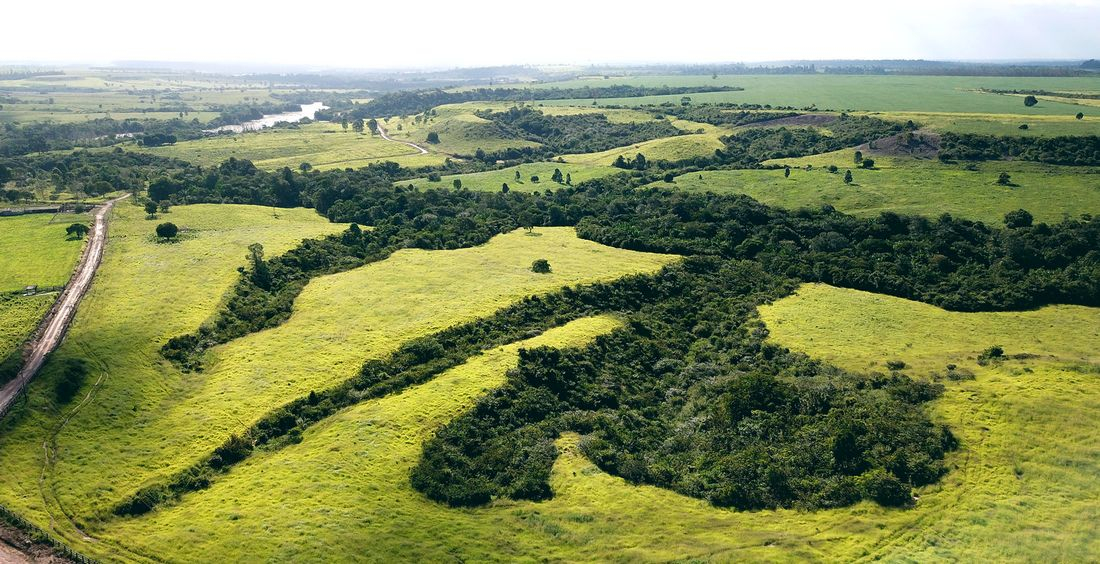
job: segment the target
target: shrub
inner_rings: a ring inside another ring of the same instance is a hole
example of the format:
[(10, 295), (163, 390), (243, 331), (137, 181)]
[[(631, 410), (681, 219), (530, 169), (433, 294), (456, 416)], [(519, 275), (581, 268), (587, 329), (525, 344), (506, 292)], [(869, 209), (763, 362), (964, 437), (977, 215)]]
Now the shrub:
[(894, 371), (902, 370), (907, 366), (905, 362), (900, 360), (891, 360), (886, 362), (886, 365), (889, 370)]
[(178, 227), (173, 223), (168, 222), (157, 225), (156, 229), (156, 235), (161, 238), (166, 239), (171, 239), (177, 236), (178, 232)]
[(979, 365), (986, 366), (993, 361), (1001, 361), (1004, 357), (1004, 351), (1002, 347), (998, 345), (994, 345), (983, 351), (979, 356), (977, 361)]
[(537, 259), (531, 264), (531, 269), (533, 272), (543, 274), (551, 272), (551, 268), (549, 262), (545, 259)]
[(437, 172), (430, 172), (427, 176), (427, 180), (430, 182), (440, 182), (441, 180), (441, 175)]

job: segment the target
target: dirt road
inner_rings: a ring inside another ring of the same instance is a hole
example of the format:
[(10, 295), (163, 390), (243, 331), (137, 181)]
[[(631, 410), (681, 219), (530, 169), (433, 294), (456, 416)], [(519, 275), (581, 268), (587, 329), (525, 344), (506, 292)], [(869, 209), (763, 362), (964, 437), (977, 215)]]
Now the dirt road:
[(94, 274), (101, 260), (107, 240), (107, 216), (115, 203), (129, 196), (127, 195), (111, 200), (96, 208), (94, 214), (94, 223), (91, 229), (88, 242), (76, 271), (58, 299), (47, 315), (40, 330), (30, 345), (30, 353), (24, 365), (15, 378), (0, 388), (0, 417), (2, 417), (15, 402), (21, 392), (41, 368), (46, 358), (60, 343), (74, 316), (79, 302), (91, 284)]
[(428, 154), (428, 150), (414, 143), (405, 141), (395, 140), (389, 137), (384, 129), (381, 124), (378, 124), (378, 132), (382, 138), (388, 141), (399, 143), (409, 146), (418, 150), (422, 154)]

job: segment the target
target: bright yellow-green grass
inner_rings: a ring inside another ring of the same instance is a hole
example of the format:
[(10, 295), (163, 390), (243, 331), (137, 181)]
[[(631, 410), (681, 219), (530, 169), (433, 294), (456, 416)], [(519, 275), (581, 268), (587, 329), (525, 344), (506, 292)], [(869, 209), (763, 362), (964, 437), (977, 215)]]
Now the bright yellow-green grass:
[[(403, 250), (385, 261), (312, 281), (295, 303), (294, 315), (284, 324), (213, 349), (205, 373), (181, 374), (159, 357), (157, 350), (170, 337), (191, 331), (214, 311), (222, 293), (231, 285), (248, 243), (259, 240), (275, 255), (299, 237), (334, 230), (309, 211), (208, 206), (176, 207), (167, 217), (186, 230), (200, 227), (200, 218), (213, 232), (186, 232), (177, 245), (155, 243), (151, 224), (132, 208), (113, 226), (113, 250), (61, 354), (88, 356), (103, 369), (92, 375), (107, 378), (95, 398), (57, 436), (59, 455), (45, 476), (45, 502), (37, 484), (43, 430), (51, 425), (32, 416), (0, 439), (0, 469), (18, 483), (0, 493), (0, 503), (15, 507), (41, 525), (47, 525), (46, 507), (56, 519), (63, 509), (88, 531), (98, 527), (93, 517), (140, 488), (190, 464), (270, 410), (312, 390), (323, 389), (352, 377), (367, 358), (382, 358), (410, 339), (487, 315), (528, 295), (549, 292), (566, 285), (614, 279), (630, 273), (654, 271), (675, 257), (619, 250), (579, 239), (570, 228), (539, 229), (532, 236), (520, 231), (496, 237), (484, 247), (438, 252)], [(536, 258), (548, 258), (553, 274), (534, 274), (528, 268)], [(63, 521), (56, 532), (80, 543)]]
[[(569, 174), (573, 184), (622, 172), (623, 170), (616, 167), (585, 164), (540, 162), (519, 165), (502, 169), (482, 172), (443, 176), (440, 182), (430, 182), (423, 178), (406, 181), (401, 181), (394, 183), (403, 186), (411, 184), (421, 189), (436, 187), (452, 188), (454, 179), (460, 179), (464, 188), (477, 191), (500, 191), (504, 182), (509, 185), (510, 190), (529, 192), (561, 189), (563, 185), (550, 181), (554, 170), (559, 169), (563, 175)], [(537, 184), (531, 181), (531, 176), (538, 176), (540, 180)], [(521, 181), (514, 180), (517, 169), (520, 173)]]
[(83, 247), (83, 240), (71, 239), (66, 235), (66, 228), (73, 223), (91, 224), (88, 215), (73, 215), (31, 214), (11, 217), (0, 217), (0, 292), (20, 290), (30, 285), (49, 286), (61, 286), (67, 282)]
[[(343, 229), (307, 209), (276, 209), (252, 206), (204, 205), (176, 207), (163, 218), (179, 225), (183, 231), (179, 243), (157, 243), (153, 232), (156, 222), (145, 220), (141, 208), (123, 202), (114, 208), (105, 258), (62, 346), (29, 389), (29, 405), (11, 412), (0, 425), (0, 476), (4, 476), (0, 502), (47, 528), (53, 518), (65, 535), (71, 533), (62, 509), (86, 512), (91, 504), (129, 486), (142, 476), (166, 468), (158, 437), (141, 434), (175, 405), (204, 388), (205, 374), (182, 374), (161, 360), (157, 350), (168, 338), (192, 331), (213, 313), (238, 276), (235, 268), (244, 264), (248, 245), (260, 241), (272, 255), (286, 251), (305, 237), (319, 236)], [(78, 396), (83, 398), (97, 381), (94, 400), (84, 406), (60, 429), (62, 412), (53, 403), (51, 392), (60, 358), (85, 358), (93, 368), (87, 386)], [(59, 473), (52, 465), (43, 472), (43, 444), (57, 431)], [(113, 473), (109, 481), (100, 481), (103, 469), (117, 465), (129, 467), (129, 472)], [(194, 424), (180, 426), (181, 432), (194, 433)], [(74, 489), (83, 493), (68, 498)], [(53, 495), (61, 491), (60, 503)]]
[[(6, 294), (0, 294), (0, 362), (18, 349), (26, 340), (56, 298), (56, 294), (48, 294), (25, 297), (17, 295)], [(0, 372), (0, 384), (5, 380), (4, 374)]]
[[(1006, 212), (1022, 208), (1028, 210), (1038, 221), (1058, 222), (1067, 214), (1075, 217), (1083, 213), (1100, 213), (1100, 169), (1058, 166), (1027, 162), (996, 161), (977, 163), (975, 171), (966, 170), (962, 164), (943, 164), (938, 161), (873, 155), (877, 170), (857, 169), (853, 163), (854, 151), (849, 149), (805, 158), (777, 159), (766, 164), (788, 164), (793, 167), (789, 178), (785, 178), (783, 170), (750, 170), (706, 171), (681, 175), (672, 184), (657, 182), (655, 186), (695, 191), (746, 194), (765, 204), (788, 208), (813, 207), (829, 204), (843, 212), (866, 216), (891, 211), (935, 217), (947, 212), (955, 216), (1000, 225)], [(997, 182), (1000, 172), (1009, 172), (1013, 186), (999, 186)], [(844, 185), (844, 170), (853, 172), (853, 185)], [(825, 169), (830, 164), (838, 166), (838, 173), (830, 173)], [(813, 167), (809, 172), (803, 168), (807, 164)]]
[(837, 288), (822, 284), (805, 284), (793, 296), (760, 308), (761, 316), (767, 323), (773, 339), (795, 350), (812, 352), (815, 357), (858, 371), (885, 370), (885, 361), (901, 359), (922, 375), (934, 370), (943, 371), (947, 362), (973, 369), (978, 354), (993, 345), (1001, 345), (1009, 355), (1026, 353), (1039, 356), (1034, 362), (1058, 361), (1092, 363), (1100, 362), (1100, 309), (1079, 306), (1057, 305), (1024, 312), (949, 312), (930, 305), (873, 293)]
[[(1100, 108), (1078, 121), (1074, 114), (1040, 115), (970, 113), (894, 112), (874, 112), (865, 114), (891, 121), (903, 123), (908, 120), (920, 125), (922, 129), (937, 132), (970, 133), (988, 135), (1039, 137), (1100, 135)], [(1079, 111), (1089, 114), (1089, 108), (1080, 108)], [(1027, 124), (1029, 129), (1019, 129), (1022, 124)]]
[[(935, 330), (934, 340), (923, 341), (930, 331), (918, 331), (907, 359), (917, 363), (956, 357), (965, 346), (942, 345), (952, 339), (978, 344), (974, 332), (1000, 338), (1008, 351), (1031, 349), (1050, 356), (983, 369), (967, 359), (977, 376), (972, 382), (949, 382), (944, 397), (930, 405), (934, 417), (952, 426), (963, 447), (948, 458), (952, 471), (938, 484), (921, 489), (914, 509), (890, 509), (867, 503), (833, 511), (727, 511), (659, 488), (634, 486), (600, 471), (578, 453), (576, 435), (563, 436), (551, 481), (554, 499), (539, 503), (498, 500), (485, 509), (457, 510), (429, 502), (409, 487), (408, 470), (416, 463), (422, 440), (501, 380), (500, 373), (515, 362), (502, 350), (492, 351), (421, 386), (347, 410), (305, 432), (303, 443), (254, 457), (207, 490), (186, 496), (181, 504), (117, 526), (109, 538), (132, 549), (170, 561), (208, 560), (213, 558), (308, 561), (355, 560), (610, 560), (619, 561), (714, 560), (804, 561), (808, 560), (979, 561), (1089, 560), (1099, 548), (1100, 503), (1095, 495), (1100, 455), (1100, 406), (1094, 401), (1100, 387), (1097, 375), (1061, 361), (1098, 360), (1100, 309), (1054, 307), (1024, 314), (1002, 313), (975, 318), (901, 300), (812, 285), (761, 312), (775, 340), (857, 370), (879, 356), (863, 349), (891, 331), (906, 328), (910, 317)], [(1032, 324), (1044, 327), (1039, 348), (1027, 327)], [(820, 336), (807, 345), (803, 332)]]
[(110, 538), (144, 554), (165, 557), (177, 561), (200, 560), (214, 554), (233, 559), (313, 561), (393, 559), (439, 561), (444, 559), (505, 557), (510, 552), (499, 552), (492, 536), (469, 534), (484, 527), (498, 527), (499, 537), (511, 537), (523, 521), (506, 513), (486, 518), (478, 512), (453, 512), (425, 499), (410, 487), (408, 473), (419, 457), (421, 445), (439, 427), (471, 407), (478, 398), (504, 382), (506, 371), (517, 364), (519, 348), (543, 346), (576, 347), (620, 325), (611, 316), (580, 319), (531, 339), (493, 349), (427, 382), (396, 395), (353, 406), (305, 432), (302, 443), (276, 452), (257, 455), (206, 491), (186, 496), (182, 504), (116, 526)]
[[(415, 143), (430, 151), (447, 154), (472, 155), (480, 148), (487, 152), (492, 152), (510, 148), (537, 147), (539, 143), (506, 137), (493, 122), (474, 115), (477, 106), (459, 105), (446, 105), (435, 108), (436, 115), (427, 117), (427, 121), (417, 122), (415, 116), (393, 117), (383, 121), (382, 125), (391, 138)], [(440, 141), (436, 144), (427, 144), (427, 135), (432, 132), (437, 133)]]
[(318, 169), (345, 168), (358, 168), (373, 162), (391, 160), (410, 166), (436, 165), (444, 162), (441, 155), (420, 155), (418, 150), (403, 144), (389, 141), (367, 133), (359, 134), (349, 129), (345, 132), (338, 123), (317, 122), (294, 128), (274, 128), (232, 135), (219, 135), (153, 148), (131, 148), (163, 156), (173, 157), (204, 165), (216, 165), (232, 157), (251, 160), (257, 167), (270, 170), (286, 167), (296, 169), (303, 161)]
[(515, 106), (529, 107), (549, 115), (575, 115), (596, 113), (605, 115), (611, 123), (630, 123), (652, 121), (656, 120), (651, 112), (629, 109), (616, 109), (593, 106), (548, 106), (541, 101), (527, 102), (484, 102), (474, 101), (455, 104), (441, 105), (434, 109), (442, 115), (446, 112), (453, 111), (471, 113), (478, 110), (487, 110), (497, 112), (504, 112)]
[(619, 147), (600, 152), (562, 155), (562, 159), (569, 163), (609, 166), (621, 155), (629, 161), (641, 152), (648, 160), (668, 160), (673, 161), (702, 156), (713, 156), (716, 149), (722, 149), (726, 146), (720, 141), (718, 133), (704, 133), (702, 134), (688, 134), (656, 139), (625, 147)]

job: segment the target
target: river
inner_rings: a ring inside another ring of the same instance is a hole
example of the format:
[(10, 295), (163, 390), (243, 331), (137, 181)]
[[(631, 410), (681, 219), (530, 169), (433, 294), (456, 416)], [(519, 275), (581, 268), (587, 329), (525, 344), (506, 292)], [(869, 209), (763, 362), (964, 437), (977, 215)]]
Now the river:
[(247, 121), (240, 124), (222, 126), (214, 129), (204, 130), (204, 133), (220, 133), (227, 132), (240, 133), (246, 131), (254, 131), (273, 126), (277, 123), (282, 122), (298, 122), (305, 118), (314, 119), (316, 113), (321, 110), (328, 108), (320, 102), (313, 102), (315, 103), (301, 105), (301, 110), (297, 112), (289, 112), (277, 114), (265, 115), (261, 118), (256, 120)]

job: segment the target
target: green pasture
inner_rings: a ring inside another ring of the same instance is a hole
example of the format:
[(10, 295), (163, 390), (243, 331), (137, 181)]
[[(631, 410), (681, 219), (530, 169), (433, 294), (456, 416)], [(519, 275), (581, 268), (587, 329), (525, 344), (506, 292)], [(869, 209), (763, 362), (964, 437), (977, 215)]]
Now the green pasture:
[[(1008, 210), (1027, 209), (1038, 221), (1057, 222), (1067, 215), (1075, 217), (1083, 213), (1100, 213), (1100, 170), (1025, 162), (1001, 161), (976, 163), (971, 171), (963, 164), (943, 164), (938, 161), (901, 157), (868, 156), (875, 160), (875, 170), (857, 168), (853, 162), (854, 150), (849, 149), (805, 158), (779, 159), (767, 163), (792, 165), (790, 177), (785, 179), (783, 169), (706, 171), (679, 175), (673, 184), (657, 181), (654, 186), (693, 191), (745, 194), (765, 204), (786, 208), (817, 207), (828, 204), (843, 212), (866, 216), (888, 211), (937, 217), (946, 213), (999, 226)], [(1001, 172), (1010, 173), (1012, 186), (1001, 186), (996, 183)], [(845, 185), (843, 179), (845, 169), (853, 172), (853, 184)], [(836, 173), (827, 172), (829, 164), (839, 167)]]
[[(554, 170), (560, 170), (563, 175), (569, 174), (574, 185), (584, 181), (619, 173), (625, 171), (615, 167), (599, 165), (545, 162), (536, 162), (483, 172), (441, 176), (440, 182), (431, 182), (424, 178), (396, 182), (395, 185), (406, 186), (411, 184), (422, 190), (435, 187), (452, 188), (455, 179), (461, 180), (462, 187), (472, 190), (492, 192), (501, 191), (503, 184), (508, 183), (510, 190), (529, 192), (561, 189), (566, 186), (551, 181)], [(532, 182), (531, 176), (539, 176), (539, 182)], [(520, 174), (521, 181), (515, 180), (517, 170)]]
[(66, 228), (73, 223), (83, 223), (90, 226), (91, 222), (89, 215), (60, 214), (56, 216), (52, 214), (30, 214), (20, 216), (0, 217), (0, 293), (21, 290), (29, 285), (48, 286), (61, 286), (67, 282), (83, 248), (83, 240), (70, 238), (66, 233)]
[(350, 130), (344, 131), (339, 124), (317, 122), (292, 128), (273, 128), (237, 134), (224, 134), (153, 148), (129, 146), (130, 150), (152, 153), (161, 156), (178, 158), (207, 166), (216, 165), (232, 157), (251, 160), (257, 167), (270, 170), (286, 167), (297, 170), (300, 164), (307, 163), (318, 169), (341, 168), (359, 168), (373, 162), (391, 160), (407, 166), (440, 165), (445, 157), (437, 154), (422, 155), (414, 148), (365, 133), (361, 134)]
[[(905, 123), (908, 119), (919, 125), (923, 130), (938, 133), (950, 132), (1002, 136), (1043, 137), (1100, 135), (1100, 111), (1094, 111), (1090, 116), (1088, 109), (1080, 107), (1079, 111), (1086, 114), (1080, 121), (1076, 119), (1075, 114), (1059, 115), (1024, 115), (1020, 113), (1004, 114), (929, 112), (872, 112), (865, 114), (889, 121)], [(1019, 129), (1026, 124), (1028, 129)]]
[(692, 158), (699, 156), (713, 156), (716, 149), (724, 149), (725, 145), (721, 142), (719, 133), (704, 133), (700, 134), (687, 134), (651, 140), (624, 147), (620, 147), (593, 153), (568, 154), (560, 156), (566, 163), (601, 166), (610, 166), (620, 156), (629, 161), (639, 153), (643, 154), (648, 160), (667, 160), (674, 161)]
[[(236, 267), (244, 263), (247, 245), (260, 240), (269, 254), (278, 254), (300, 239), (341, 229), (311, 211), (239, 206), (176, 206), (165, 218), (184, 229), (178, 243), (158, 243), (152, 233), (153, 225), (136, 206), (124, 206), (116, 213), (107, 258), (57, 358), (82, 357), (92, 362), (95, 397), (58, 430), (58, 419), (65, 410), (51, 404), (49, 387), (58, 374), (52, 363), (32, 388), (30, 405), (0, 426), (0, 469), (13, 483), (0, 494), (0, 502), (47, 528), (96, 554), (114, 554), (108, 545), (90, 546), (72, 528), (111, 536), (112, 521), (101, 521), (104, 511), (139, 488), (194, 462), (236, 432), (283, 403), (350, 378), (367, 358), (382, 358), (405, 341), (492, 313), (527, 295), (549, 292), (566, 285), (615, 279), (626, 274), (655, 270), (675, 257), (625, 251), (578, 239), (571, 228), (550, 228), (499, 236), (483, 247), (450, 251), (402, 250), (386, 261), (312, 281), (295, 303), (295, 314), (284, 324), (213, 349), (204, 372), (184, 375), (160, 358), (157, 350), (168, 338), (191, 331), (211, 315), (237, 276)], [(39, 488), (43, 434), (56, 431), (57, 450)], [(547, 258), (554, 269), (551, 275), (533, 274), (528, 267), (535, 258)]]
[[(745, 91), (697, 93), (689, 95), (693, 103), (718, 102), (763, 104), (836, 110), (988, 113), (1032, 115), (1075, 115), (1084, 106), (1045, 100), (1027, 109), (1020, 97), (978, 92), (981, 88), (1001, 90), (1022, 89), (1041, 89), (1051, 91), (1100, 91), (1100, 77), (1043, 78), (1021, 77), (878, 76), (868, 75), (723, 75), (714, 80), (709, 74), (696, 76), (657, 76), (594, 78), (538, 84), (531, 87), (557, 87), (570, 88), (588, 86), (595, 88), (621, 84), (649, 86), (742, 86)], [(597, 99), (599, 106), (681, 103), (681, 95)], [(546, 105), (591, 105), (592, 99), (540, 101)]]

